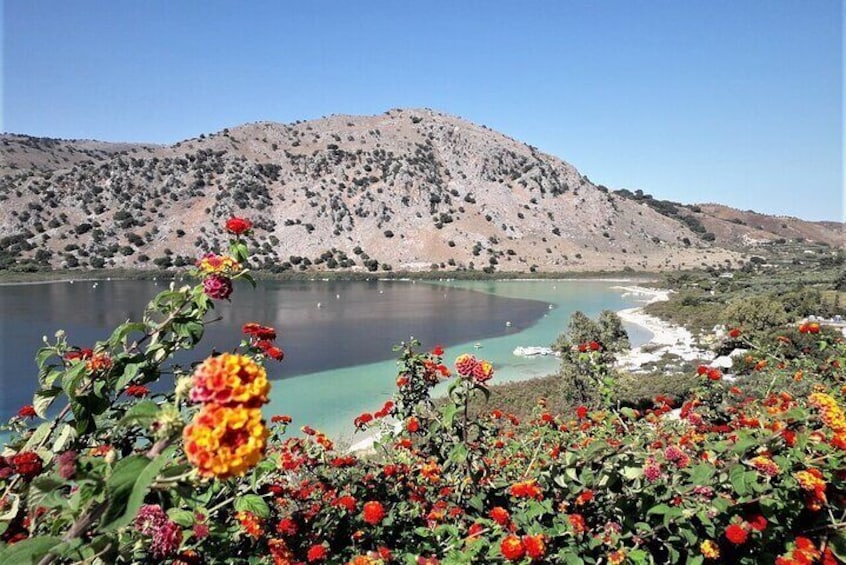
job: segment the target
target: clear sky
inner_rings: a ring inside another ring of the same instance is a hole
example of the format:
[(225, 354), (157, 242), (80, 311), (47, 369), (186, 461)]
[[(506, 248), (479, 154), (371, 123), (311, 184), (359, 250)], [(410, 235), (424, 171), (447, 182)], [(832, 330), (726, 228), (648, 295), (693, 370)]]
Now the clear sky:
[(168, 143), (248, 122), (263, 120), (289, 122), (332, 114), (377, 114), (395, 107), (429, 107), (483, 124), (570, 162), (593, 181), (614, 188), (641, 189), (657, 197), (685, 202), (719, 202), (740, 208), (812, 219), (843, 220), (843, 7), (839, 0), (591, 0), (259, 1), (175, 0), (5, 0), (3, 7), (2, 131), (40, 136)]

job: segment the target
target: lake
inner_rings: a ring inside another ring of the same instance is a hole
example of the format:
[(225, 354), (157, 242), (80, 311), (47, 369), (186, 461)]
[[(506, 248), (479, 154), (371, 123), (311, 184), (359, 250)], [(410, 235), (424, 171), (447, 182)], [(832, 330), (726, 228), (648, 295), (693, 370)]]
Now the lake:
[[(414, 335), (426, 349), (442, 343), (447, 362), (463, 352), (471, 352), (492, 362), (496, 369), (495, 383), (554, 373), (559, 362), (553, 357), (524, 358), (513, 355), (514, 347), (533, 345), (549, 346), (566, 326), (572, 311), (581, 310), (593, 317), (604, 309), (618, 310), (635, 304), (632, 298), (624, 297), (611, 281), (452, 281), (431, 283), (416, 281), (319, 281), (287, 282), (261, 281), (255, 290), (246, 285), (237, 287), (231, 303), (219, 303), (215, 311), (224, 319), (209, 326), (200, 347), (182, 361), (202, 360), (212, 349), (230, 350), (241, 341), (240, 325), (252, 321), (275, 327), (287, 358), (281, 363), (268, 362), (268, 375), (275, 381), (266, 415), (287, 414), (294, 417), (296, 429), (305, 423), (335, 436), (349, 433), (352, 419), (364, 410), (376, 410), (392, 394), (397, 371), (391, 346)], [(0, 418), (6, 419), (31, 400), (37, 372), (33, 357), (44, 336), (52, 337), (57, 329), (64, 329), (71, 344), (86, 347), (109, 336), (114, 327), (128, 319), (137, 320), (148, 300), (168, 285), (160, 281), (79, 281), (0, 286)], [(649, 340), (649, 333), (636, 327), (627, 327), (634, 344)]]

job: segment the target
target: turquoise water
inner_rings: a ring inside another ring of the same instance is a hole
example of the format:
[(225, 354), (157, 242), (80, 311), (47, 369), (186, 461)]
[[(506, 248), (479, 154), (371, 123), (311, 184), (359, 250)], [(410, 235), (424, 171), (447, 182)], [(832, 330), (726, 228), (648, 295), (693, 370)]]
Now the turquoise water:
[[(210, 325), (201, 345), (178, 362), (185, 364), (205, 358), (213, 348), (222, 352), (237, 343), (243, 322), (255, 321), (276, 327), (287, 355), (283, 364), (269, 363), (267, 367), (273, 386), (270, 405), (264, 415), (287, 414), (295, 419), (293, 430), (307, 424), (335, 437), (350, 439), (353, 419), (363, 411), (375, 411), (394, 393), (397, 368), (391, 345), (412, 335), (420, 339), (425, 350), (442, 343), (448, 365), (461, 353), (470, 352), (493, 363), (496, 371), (494, 383), (545, 376), (558, 370), (558, 360), (553, 356), (528, 358), (512, 355), (517, 346), (549, 346), (566, 327), (573, 311), (580, 310), (593, 317), (605, 309), (618, 310), (636, 305), (634, 298), (624, 297), (614, 282), (578, 280), (546, 281), (445, 281), (434, 283), (407, 281), (312, 281), (281, 283), (262, 281), (257, 289), (239, 288), (231, 304), (220, 304), (216, 311), (223, 321)], [(2, 286), (0, 292), (0, 416), (5, 419), (30, 400), (35, 387), (33, 356), (43, 337), (63, 327), (71, 343), (85, 347), (107, 337), (116, 325), (127, 319), (137, 319), (148, 299), (165, 286), (151, 281), (102, 281), (95, 283)], [(647, 341), (651, 335), (640, 328), (627, 326), (634, 345)]]
[[(549, 346), (566, 327), (573, 312), (579, 309), (593, 318), (605, 309), (618, 310), (638, 305), (637, 300), (623, 296), (621, 291), (613, 288), (620, 283), (601, 281), (534, 281), (454, 281), (437, 283), (447, 294), (452, 290), (468, 290), (511, 298), (528, 298), (545, 302), (552, 307), (533, 325), (520, 331), (508, 331), (506, 319), (495, 321), (508, 333), (499, 337), (470, 341), (445, 348), (444, 359), (449, 363), (461, 353), (470, 352), (493, 363), (496, 372), (493, 383), (522, 380), (549, 375), (557, 370), (559, 362), (553, 355), (529, 358), (512, 355), (517, 346)], [(265, 408), (265, 415), (286, 414), (293, 417), (295, 430), (307, 424), (337, 438), (356, 441), (362, 438), (353, 435), (352, 420), (362, 412), (378, 410), (394, 392), (397, 369), (395, 360), (385, 361), (301, 375), (274, 382), (270, 405)], [(646, 343), (652, 335), (638, 326), (626, 325), (633, 346)], [(429, 350), (435, 344), (426, 343), (424, 347)]]

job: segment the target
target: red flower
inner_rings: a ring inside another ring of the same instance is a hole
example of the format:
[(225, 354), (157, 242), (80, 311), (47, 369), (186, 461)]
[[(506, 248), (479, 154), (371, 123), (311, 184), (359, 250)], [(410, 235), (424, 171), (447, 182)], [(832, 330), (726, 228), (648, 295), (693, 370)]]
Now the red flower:
[(336, 499), (332, 502), (332, 506), (343, 508), (349, 513), (355, 512), (356, 502), (355, 498), (349, 495), (345, 495)]
[(227, 231), (237, 236), (245, 233), (252, 228), (252, 222), (246, 219), (233, 216), (227, 220), (225, 226)]
[(11, 467), (25, 480), (31, 480), (35, 477), (40, 474), (43, 468), (43, 461), (37, 453), (33, 452), (21, 452), (11, 458)]
[(748, 533), (746, 529), (740, 525), (736, 524), (730, 524), (726, 529), (725, 534), (726, 538), (732, 543), (736, 545), (741, 545), (747, 541)]
[(525, 535), (522, 540), (525, 547), (527, 556), (534, 560), (538, 560), (543, 558), (546, 550), (544, 534), (537, 534), (535, 535)]
[(412, 416), (406, 422), (406, 428), (409, 433), (416, 433), (419, 429), (419, 422), (417, 418)]
[(588, 411), (587, 407), (583, 406), (579, 406), (576, 410), (577, 417), (580, 419), (584, 419), (587, 417)]
[(32, 405), (24, 405), (19, 409), (17, 413), (17, 417), (22, 418), (29, 418), (37, 416), (35, 409)]
[(500, 546), (500, 550), (503, 556), (510, 561), (518, 561), (525, 555), (526, 549), (522, 541), (518, 536), (511, 534), (502, 539)]
[(580, 343), (578, 346), (578, 351), (583, 353), (588, 351), (588, 344), (586, 343)]
[(722, 376), (722, 374), (720, 370), (715, 368), (712, 368), (708, 369), (707, 374), (708, 379), (713, 381), (717, 381), (721, 380)]
[(492, 508), (488, 516), (498, 524), (502, 526), (506, 526), (510, 520), (510, 516), (509, 512), (505, 509), (499, 506)]
[(277, 525), (276, 530), (278, 533), (289, 536), (294, 536), (298, 531), (298, 527), (296, 523), (292, 519), (288, 518), (282, 518)]
[(125, 394), (129, 396), (138, 398), (143, 397), (150, 393), (150, 390), (146, 386), (142, 385), (131, 385), (125, 390)]
[(756, 514), (747, 521), (750, 528), (758, 532), (762, 532), (767, 528), (768, 522), (766, 518), (760, 514)]
[(284, 359), (284, 352), (279, 348), (273, 345), (272, 342), (265, 340), (260, 340), (255, 343), (255, 346), (262, 350), (263, 353), (274, 360), (281, 361)]
[(369, 501), (364, 504), (363, 511), (363, 517), (364, 521), (372, 525), (379, 524), (383, 519), (385, 515), (385, 510), (381, 503), (377, 501)]
[(204, 293), (212, 299), (224, 300), (229, 298), (233, 290), (232, 281), (227, 277), (217, 274), (213, 274), (203, 280)]
[(580, 514), (572, 514), (568, 516), (568, 520), (575, 533), (579, 535), (583, 533), (587, 530), (586, 523), (583, 516)]
[(542, 499), (542, 490), (535, 480), (532, 479), (515, 483), (511, 486), (510, 491), (511, 495), (520, 498), (533, 498), (538, 500)]
[(261, 325), (253, 322), (243, 324), (242, 331), (245, 334), (255, 338), (258, 340), (273, 340), (277, 338), (276, 330), (273, 328)]
[(327, 557), (328, 553), (325, 546), (321, 544), (317, 545), (317, 544), (310, 547), (307, 553), (307, 558), (308, 562), (316, 562), (324, 560)]
[(737, 328), (733, 328), (728, 332), (729, 338), (730, 336), (733, 340), (734, 339), (738, 338), (741, 334), (741, 330)]
[(589, 502), (594, 498), (594, 494), (592, 490), (586, 490), (579, 495), (576, 499), (575, 504), (579, 506), (583, 505)]
[(374, 419), (373, 415), (369, 413), (363, 413), (354, 419), (354, 425), (358, 428), (363, 428)]
[(58, 475), (62, 478), (66, 480), (72, 479), (75, 474), (76, 461), (78, 454), (74, 451), (70, 450), (62, 453), (57, 458)]
[(709, 368), (703, 365), (699, 365), (697, 368), (697, 373), (700, 377), (701, 376), (707, 373)]
[(444, 348), (440, 345), (436, 345), (432, 350), (432, 354), (436, 356), (442, 356), (444, 352)]
[(591, 351), (598, 351), (601, 347), (599, 343), (595, 341), (590, 341), (592, 342), (589, 342), (588, 346)]

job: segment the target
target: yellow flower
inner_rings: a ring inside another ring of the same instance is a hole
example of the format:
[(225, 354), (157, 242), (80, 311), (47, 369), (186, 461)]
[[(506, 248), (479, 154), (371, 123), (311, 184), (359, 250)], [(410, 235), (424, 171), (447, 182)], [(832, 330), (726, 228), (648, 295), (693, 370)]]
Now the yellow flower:
[(258, 463), (263, 456), (269, 432), (262, 421), (260, 409), (239, 406), (229, 407), (212, 404), (206, 404), (196, 415), (193, 421), (183, 431), (184, 448), (187, 458), (198, 470), (201, 476), (224, 478), (241, 475)]
[(718, 546), (711, 540), (705, 540), (700, 546), (700, 550), (703, 556), (709, 559), (718, 559), (720, 556), (720, 552)]
[(230, 256), (226, 255), (217, 255), (213, 253), (207, 253), (197, 262), (197, 266), (203, 275), (217, 274), (226, 275), (233, 275), (239, 273), (242, 269), (240, 263)]

